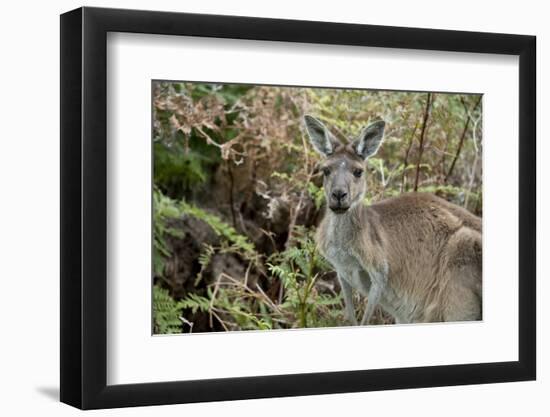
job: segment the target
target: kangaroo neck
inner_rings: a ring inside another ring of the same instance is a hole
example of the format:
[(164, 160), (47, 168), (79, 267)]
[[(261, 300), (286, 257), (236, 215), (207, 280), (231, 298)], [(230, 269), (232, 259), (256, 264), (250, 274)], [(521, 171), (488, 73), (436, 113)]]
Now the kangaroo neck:
[(343, 234), (354, 234), (359, 230), (364, 228), (367, 226), (365, 212), (367, 207), (363, 204), (356, 204), (349, 209), (344, 213), (335, 213), (328, 208), (326, 217), (328, 221), (328, 226), (334, 233)]

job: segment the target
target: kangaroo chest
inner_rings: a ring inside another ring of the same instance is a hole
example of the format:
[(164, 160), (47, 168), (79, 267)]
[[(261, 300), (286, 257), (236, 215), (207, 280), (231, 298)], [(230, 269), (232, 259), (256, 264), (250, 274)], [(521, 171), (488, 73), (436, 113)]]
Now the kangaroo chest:
[[(337, 272), (340, 279), (344, 280), (364, 296), (368, 297), (372, 282), (368, 271), (364, 269), (357, 257), (351, 249), (351, 244), (347, 241), (339, 240), (333, 237), (329, 240), (329, 244), (325, 249), (325, 256)], [(412, 321), (418, 305), (413, 300), (407, 297), (399, 297), (392, 287), (384, 285), (384, 289), (379, 302), (382, 307), (389, 313), (393, 315), (398, 323), (408, 323)]]
[(359, 261), (357, 256), (352, 249), (352, 243), (342, 230), (332, 230), (324, 246), (324, 255), (337, 272), (340, 278), (346, 281), (353, 287), (360, 291), (363, 295), (367, 295), (370, 287), (370, 280), (368, 274)]
[(348, 272), (362, 269), (361, 265), (349, 246), (341, 242), (333, 241), (326, 246), (325, 251), (325, 255), (329, 262), (334, 266), (337, 271), (348, 271)]

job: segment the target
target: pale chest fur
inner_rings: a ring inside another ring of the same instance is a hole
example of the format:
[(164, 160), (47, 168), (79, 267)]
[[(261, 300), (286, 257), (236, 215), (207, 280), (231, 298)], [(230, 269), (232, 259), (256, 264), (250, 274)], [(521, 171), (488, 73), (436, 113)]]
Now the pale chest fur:
[(321, 243), (320, 248), (322, 253), (336, 271), (341, 279), (345, 279), (351, 286), (359, 290), (363, 295), (367, 295), (370, 284), (369, 276), (364, 266), (364, 260), (361, 262), (357, 253), (353, 248), (357, 246), (352, 237), (354, 233), (349, 233), (348, 227), (330, 219), (326, 219), (321, 226), (320, 232), (323, 236), (323, 240), (317, 240)]

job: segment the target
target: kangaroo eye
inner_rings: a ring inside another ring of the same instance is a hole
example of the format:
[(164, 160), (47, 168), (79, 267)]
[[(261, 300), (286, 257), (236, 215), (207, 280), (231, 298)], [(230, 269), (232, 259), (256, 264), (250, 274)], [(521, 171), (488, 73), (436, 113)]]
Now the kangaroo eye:
[(330, 175), (330, 169), (325, 167), (325, 168), (322, 169), (323, 174), (326, 176)]
[(361, 169), (354, 169), (353, 174), (355, 177), (360, 178), (362, 176), (363, 172), (363, 170)]

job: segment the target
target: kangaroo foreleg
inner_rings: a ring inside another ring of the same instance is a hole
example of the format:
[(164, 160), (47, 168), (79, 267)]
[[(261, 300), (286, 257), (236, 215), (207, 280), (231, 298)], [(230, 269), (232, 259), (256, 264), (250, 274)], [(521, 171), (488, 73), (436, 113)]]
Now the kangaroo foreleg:
[(355, 313), (355, 311), (352, 294), (352, 288), (350, 284), (339, 274), (338, 275), (339, 281), (341, 286), (345, 307), (345, 312), (348, 319), (352, 325), (357, 325), (357, 319)]
[(371, 279), (371, 284), (368, 296), (368, 300), (367, 305), (365, 312), (361, 321), (361, 325), (367, 325), (371, 318), (374, 312), (375, 307), (379, 304), (381, 298), (384, 291), (386, 291), (387, 277), (385, 273), (374, 272), (369, 274)]
[(380, 286), (374, 283), (373, 283), (369, 292), (367, 306), (361, 321), (361, 325), (367, 325), (371, 318), (374, 312), (375, 307), (377, 306), (381, 298), (382, 290)]

